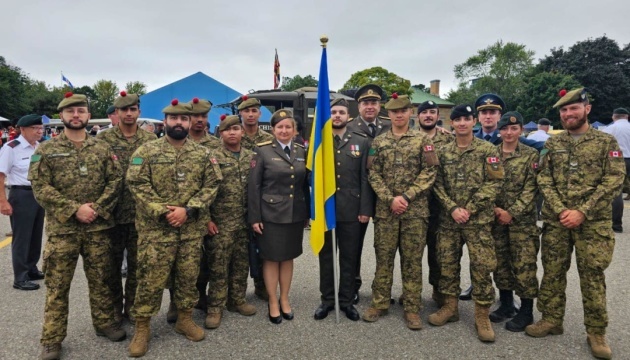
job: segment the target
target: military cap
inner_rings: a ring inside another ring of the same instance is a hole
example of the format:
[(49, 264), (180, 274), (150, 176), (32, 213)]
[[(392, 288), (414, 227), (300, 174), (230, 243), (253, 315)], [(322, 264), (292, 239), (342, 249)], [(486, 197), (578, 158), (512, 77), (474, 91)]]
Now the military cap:
[(553, 108), (559, 108), (571, 104), (581, 102), (587, 102), (588, 100), (587, 92), (586, 88), (579, 88), (567, 92), (564, 88), (559, 93), (560, 99), (553, 106)]
[(497, 109), (501, 112), (505, 111), (506, 107), (505, 103), (501, 97), (495, 94), (488, 93), (480, 96), (475, 102), (474, 108), (477, 112), (482, 110), (489, 109)]
[(106, 114), (109, 115), (113, 114), (115, 112), (116, 108), (116, 107), (112, 105), (108, 107), (106, 111)]
[(545, 118), (541, 118), (540, 120), (539, 118), (538, 125), (539, 125), (546, 126), (544, 125), (548, 126), (551, 125), (551, 121)]
[(384, 100), (386, 97), (386, 95), (381, 87), (375, 84), (367, 84), (358, 89), (355, 94), (354, 97), (357, 102), (370, 99), (371, 100)]
[(273, 113), (270, 120), (272, 127), (274, 126), (281, 121), (288, 118), (292, 118), (293, 120), (293, 115), (292, 111), (285, 109), (280, 109)]
[(438, 105), (433, 101), (429, 100), (422, 103), (418, 106), (418, 111), (417, 109), (418, 114), (425, 110), (430, 109), (437, 109), (438, 107)]
[(343, 98), (337, 98), (330, 102), (330, 104), (331, 108), (335, 106), (343, 106), (347, 108), (349, 107), (349, 105), (347, 101)]
[(201, 99), (194, 97), (189, 103), (192, 107), (192, 114), (204, 114), (209, 113), (210, 109), (211, 111), (212, 104), (209, 100)]
[(451, 109), (450, 119), (453, 120), (462, 116), (474, 116), (474, 112), (472, 107), (469, 105), (458, 105)]
[(519, 112), (515, 111), (510, 111), (502, 115), (500, 120), (497, 125), (498, 129), (500, 129), (508, 125), (523, 125), (523, 118), (521, 114)]
[(74, 106), (88, 106), (88, 101), (86, 96), (82, 94), (73, 94), (72, 92), (69, 92), (65, 93), (64, 98), (59, 104), (57, 108), (57, 110), (61, 110), (67, 107)]
[(613, 111), (613, 114), (618, 115), (630, 115), (630, 113), (627, 109), (623, 108), (618, 108)]
[(16, 126), (21, 127), (28, 127), (34, 125), (41, 125), (43, 124), (41, 115), (31, 114), (23, 116), (19, 119), (16, 125)]
[(191, 104), (187, 103), (180, 103), (177, 99), (173, 99), (170, 104), (170, 105), (161, 110), (164, 114), (179, 115), (191, 115), (192, 113), (192, 108)]
[(254, 107), (260, 108), (261, 104), (259, 100), (255, 98), (250, 98), (246, 95), (242, 95), (244, 96), (241, 96), (241, 102), (237, 108), (239, 111), (247, 108)]
[(410, 108), (412, 107), (412, 103), (407, 95), (398, 95), (397, 93), (393, 93), (391, 99), (383, 106), (387, 110), (396, 110)]
[(125, 91), (121, 91), (120, 96), (115, 99), (113, 105), (113, 107), (120, 109), (121, 108), (125, 108), (134, 105), (139, 105), (140, 102), (139, 97), (137, 94), (129, 94)]
[(230, 128), (231, 126), (236, 125), (241, 125), (240, 117), (237, 115), (233, 115), (227, 116), (225, 114), (221, 115), (220, 120), (219, 131), (224, 131)]

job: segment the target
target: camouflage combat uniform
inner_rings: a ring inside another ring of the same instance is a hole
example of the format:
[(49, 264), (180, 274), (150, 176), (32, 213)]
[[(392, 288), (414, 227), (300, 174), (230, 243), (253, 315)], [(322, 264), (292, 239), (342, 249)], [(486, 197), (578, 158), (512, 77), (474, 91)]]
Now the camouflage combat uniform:
[[(460, 150), (454, 141), (442, 147), (439, 153), (440, 167), (433, 192), (440, 201), (443, 210), (441, 214), (437, 245), (437, 250), (440, 267), (439, 293), (455, 297), (461, 292), (460, 285), (461, 260), (463, 244), (467, 244), (470, 260), (471, 275), (474, 289), (473, 296), (476, 303), (483, 306), (489, 306), (493, 303), (495, 295), (492, 283), (491, 273), (496, 269), (494, 241), (491, 235), (491, 227), (494, 220), (493, 204), (503, 182), (503, 170), (497, 149), (491, 144), (475, 137), (467, 149)], [(467, 223), (460, 225), (453, 220), (451, 214), (458, 206), (470, 212), (470, 218)]]
[[(566, 274), (570, 266), (574, 246), (582, 294), (584, 311), (584, 322), (588, 334), (604, 335), (608, 321), (606, 306), (606, 288), (604, 271), (609, 265), (612, 259), (615, 240), (611, 227), (612, 218), (611, 202), (621, 189), (625, 174), (625, 163), (618, 144), (614, 137), (589, 127), (588, 131), (576, 141), (566, 132), (549, 138), (541, 155), (540, 170), (537, 178), (540, 190), (544, 197), (543, 217), (544, 223), (541, 250), (544, 273), (539, 293), (538, 308), (543, 313), (543, 319), (558, 326), (562, 324), (565, 312), (567, 283)], [(579, 210), (587, 217), (580, 226), (574, 229), (568, 229), (562, 226), (558, 219), (560, 213), (568, 209)]]
[[(138, 148), (133, 155), (127, 174), (127, 183), (137, 202), (136, 225), (138, 232), (138, 285), (134, 304), (130, 314), (137, 318), (148, 318), (158, 313), (160, 307), (163, 290), (167, 285), (169, 274), (174, 270), (174, 299), (178, 310), (191, 310), (198, 298), (195, 282), (198, 276), (202, 239), (207, 232), (207, 224), (209, 220), (208, 206), (214, 201), (222, 177), (215, 158), (211, 155), (209, 150), (191, 141), (186, 141), (182, 147), (178, 149), (168, 143), (166, 137), (145, 144)], [(188, 207), (198, 212), (196, 217), (190, 218), (179, 228), (170, 226), (164, 217), (168, 212), (167, 205)]]
[[(138, 237), (135, 225), (136, 204), (126, 183), (123, 178), (122, 189), (114, 213), (116, 226), (109, 230), (111, 240), (113, 265), (110, 286), (112, 291), (116, 313), (120, 314), (123, 308), (123, 291), (121, 270), (125, 248), (127, 251), (127, 275), (124, 290), (125, 311), (127, 314), (134, 300), (137, 283), (136, 273), (137, 265), (137, 243)], [(97, 138), (109, 144), (112, 151), (117, 157), (122, 169), (122, 174), (126, 174), (132, 154), (139, 146), (149, 141), (157, 139), (156, 135), (138, 128), (135, 135), (129, 138), (125, 137), (119, 127), (118, 126), (98, 134)]]
[(247, 200), (247, 185), (251, 161), (254, 155), (252, 151), (242, 148), (238, 156), (223, 147), (215, 153), (223, 178), (215, 201), (210, 208), (212, 220), (217, 226), (219, 233), (206, 240), (206, 252), (210, 271), (209, 302), (209, 309), (224, 309), (228, 300), (231, 305), (238, 306), (244, 304), (247, 285), (247, 278), (249, 270), (248, 245), (248, 225), (246, 220)]
[[(398, 138), (390, 131), (374, 139), (370, 149), (371, 164), (369, 174), (369, 181), (377, 196), (375, 217), (374, 244), (376, 256), (376, 269), (372, 289), (373, 295), (371, 307), (381, 310), (389, 309), (396, 251), (400, 248), (403, 285), (404, 309), (405, 313), (416, 313), (420, 311), (422, 286), (422, 258), (424, 250), (427, 227), (428, 209), (428, 194), (435, 180), (438, 167), (438, 162), (432, 141), (425, 135), (414, 129), (409, 129), (405, 134)], [(409, 206), (402, 215), (393, 215), (389, 207), (396, 196), (403, 196), (409, 199)]]
[(193, 139), (189, 137), (189, 139), (190, 139), (194, 141), (198, 144), (203, 146), (209, 149), (216, 150), (222, 147), (222, 144), (220, 139), (215, 136), (209, 135), (210, 134), (205, 134), (203, 138), (198, 141)]
[[(79, 148), (63, 133), (57, 137), (40, 144), (31, 159), (29, 174), (36, 200), (46, 211), (46, 233), (48, 237), (43, 256), (44, 263), (45, 283), (47, 288), (45, 310), (41, 343), (48, 344), (61, 343), (66, 336), (70, 287), (79, 255), (83, 257), (84, 271), (88, 281), (90, 305), (93, 324), (96, 329), (102, 329), (114, 325), (114, 311), (111, 291), (108, 285), (111, 271), (111, 246), (107, 231), (115, 225), (112, 212), (117, 202), (122, 181), (122, 172), (115, 155), (105, 142), (87, 136)], [(90, 224), (80, 223), (74, 215), (81, 205), (86, 203), (90, 203), (99, 216)]]
[(248, 150), (253, 150), (257, 144), (269, 141), (273, 141), (275, 138), (271, 133), (266, 132), (259, 128), (257, 132), (253, 138), (250, 138), (247, 134), (243, 134), (241, 141), (241, 146)]
[[(496, 199), (496, 206), (506, 211), (514, 218), (510, 225), (502, 225), (495, 221), (492, 227), (492, 235), (495, 241), (495, 250), (497, 262), (497, 267), (494, 273), (494, 280), (499, 290), (516, 290), (516, 294), (522, 298), (532, 299), (536, 297), (538, 292), (537, 269), (537, 255), (539, 247), (539, 232), (535, 222), (537, 218), (535, 201), (538, 193), (536, 179), (539, 155), (535, 149), (522, 144), (518, 144), (516, 150), (507, 156), (501, 153), (505, 175), (505, 179)], [(501, 152), (502, 144), (498, 144), (497, 149)]]

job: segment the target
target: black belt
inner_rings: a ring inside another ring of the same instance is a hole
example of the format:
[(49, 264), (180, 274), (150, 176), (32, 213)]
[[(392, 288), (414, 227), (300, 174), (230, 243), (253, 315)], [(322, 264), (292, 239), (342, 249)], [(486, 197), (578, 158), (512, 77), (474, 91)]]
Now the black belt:
[(32, 191), (32, 186), (31, 186), (14, 185), (9, 188), (11, 189), (15, 189), (28, 190)]

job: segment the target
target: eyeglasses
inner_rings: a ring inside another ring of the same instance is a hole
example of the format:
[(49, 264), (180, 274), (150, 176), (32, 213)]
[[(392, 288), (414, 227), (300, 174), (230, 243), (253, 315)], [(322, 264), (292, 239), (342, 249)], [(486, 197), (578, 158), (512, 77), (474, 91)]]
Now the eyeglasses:
[(42, 132), (44, 131), (44, 127), (36, 126), (29, 126), (31, 127), (26, 127), (33, 130), (37, 132), (42, 131)]

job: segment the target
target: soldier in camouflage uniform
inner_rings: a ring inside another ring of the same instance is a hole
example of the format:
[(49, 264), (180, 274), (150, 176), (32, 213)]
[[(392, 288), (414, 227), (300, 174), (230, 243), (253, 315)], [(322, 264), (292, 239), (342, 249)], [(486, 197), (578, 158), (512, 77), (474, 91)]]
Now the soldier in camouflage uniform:
[[(238, 111), (242, 121), (244, 132), (241, 142), (242, 147), (248, 150), (253, 150), (257, 144), (275, 140), (273, 135), (260, 129), (259, 126), (259, 121), (261, 114), (260, 108), (261, 104), (259, 100), (254, 98), (250, 98), (246, 95), (241, 96), (241, 102), (238, 106)], [(255, 234), (250, 230), (250, 244), (249, 248), (250, 254), (250, 259), (255, 259), (258, 261), (250, 261), (251, 272), (255, 285), (255, 292), (256, 296), (263, 300), (268, 300), (268, 296), (263, 278), (262, 269), (263, 260), (256, 250), (256, 243), (254, 240)]]
[(115, 225), (113, 211), (118, 199), (122, 180), (122, 172), (116, 156), (105, 142), (87, 136), (85, 129), (90, 117), (87, 98), (83, 95), (66, 93), (58, 108), (65, 130), (61, 135), (42, 143), (32, 155), (28, 178), (31, 182), (36, 200), (46, 211), (46, 234), (48, 238), (43, 255), (46, 290), (46, 300), (41, 343), (43, 347), (41, 359), (60, 359), (61, 344), (66, 336), (70, 288), (79, 255), (83, 258), (84, 271), (87, 278), (92, 320), (97, 335), (106, 336), (113, 341), (120, 341), (126, 338), (126, 333), (116, 324), (111, 291), (108, 285), (111, 271), (111, 246), (107, 231)]
[[(137, 257), (137, 241), (138, 237), (135, 225), (135, 211), (136, 205), (127, 185), (123, 179), (120, 195), (114, 213), (116, 225), (110, 231), (113, 265), (110, 285), (113, 295), (115, 314), (119, 323), (122, 319), (123, 303), (123, 290), (121, 270), (125, 248), (127, 251), (127, 275), (124, 287), (124, 314), (129, 318), (129, 312), (133, 304), (137, 283), (136, 279)], [(119, 118), (119, 123), (114, 127), (98, 133), (97, 138), (109, 144), (113, 152), (117, 157), (125, 175), (132, 154), (139, 146), (149, 141), (157, 139), (155, 134), (140, 130), (137, 124), (137, 120), (140, 114), (139, 99), (138, 94), (127, 94), (124, 90), (113, 103)], [(130, 316), (130, 322), (135, 321)]]
[[(517, 332), (524, 331), (525, 327), (533, 323), (533, 300), (538, 294), (537, 267), (537, 255), (539, 247), (539, 236), (536, 221), (537, 217), (535, 200), (538, 194), (536, 180), (539, 154), (536, 150), (519, 142), (523, 127), (523, 118), (519, 112), (508, 112), (503, 114), (498, 124), (498, 128), (503, 142), (497, 145), (505, 171), (505, 181), (497, 196), (494, 209), (495, 221), (492, 227), (492, 235), (495, 241), (495, 250), (498, 267), (494, 273), (494, 280), (500, 292), (501, 306), (490, 314), (490, 321), (500, 322), (513, 317), (506, 325), (506, 329)], [(513, 289), (521, 299), (521, 307), (516, 316), (512, 315), (513, 299), (512, 293)]]
[(544, 223), (541, 250), (544, 273), (539, 293), (538, 308), (542, 313), (542, 320), (526, 328), (526, 334), (536, 337), (541, 337), (551, 334), (562, 334), (566, 300), (567, 272), (570, 266), (572, 252), (575, 247), (577, 267), (580, 279), (588, 344), (595, 357), (610, 359), (613, 354), (606, 341), (605, 335), (608, 319), (606, 308), (606, 286), (604, 272), (612, 260), (615, 239), (612, 231), (611, 202), (621, 189), (625, 174), (624, 157), (614, 137), (590, 127), (587, 120), (591, 107), (585, 89), (577, 89), (567, 93), (562, 91), (561, 98), (553, 107), (559, 108), (562, 125), (568, 131), (549, 138), (542, 153), (537, 180), (545, 201), (542, 214)]
[(437, 250), (440, 268), (439, 292), (444, 295), (444, 305), (435, 313), (429, 316), (428, 321), (433, 325), (440, 326), (459, 319), (457, 296), (460, 292), (460, 282), (461, 260), (463, 245), (466, 244), (469, 251), (471, 275), (473, 283), (473, 298), (475, 302), (475, 323), (480, 341), (494, 342), (494, 334), (488, 316), (490, 307), (494, 300), (494, 290), (492, 284), (491, 274), (496, 268), (494, 241), (491, 235), (491, 225), (494, 219), (493, 205), (503, 181), (504, 172), (497, 149), (491, 144), (473, 136), (472, 130), (476, 122), (472, 107), (468, 105), (459, 105), (452, 109), (451, 118), (457, 140), (442, 147), (439, 157), (441, 167), (436, 180), (434, 191), (441, 203), (444, 210), (441, 215), (437, 244)]
[(147, 352), (150, 335), (150, 318), (159, 312), (163, 291), (172, 272), (173, 274), (174, 297), (178, 312), (175, 331), (184, 335), (191, 341), (201, 341), (205, 336), (204, 331), (193, 322), (191, 314), (198, 297), (195, 283), (199, 272), (202, 238), (206, 234), (209, 217), (208, 207), (214, 200), (222, 176), (216, 160), (207, 149), (187, 139), (191, 108), (190, 104), (181, 104), (175, 99), (164, 109), (166, 137), (141, 145), (133, 155), (127, 174), (127, 183), (137, 203), (136, 222), (138, 233), (138, 285), (135, 301), (131, 313), (136, 319), (136, 331), (129, 347), (130, 357), (141, 357)]
[(248, 256), (248, 225), (246, 220), (247, 198), (247, 185), (250, 167), (254, 152), (241, 147), (241, 138), (243, 134), (243, 129), (238, 116), (228, 116), (222, 115), (219, 130), (223, 145), (216, 155), (223, 177), (216, 199), (210, 209), (212, 219), (208, 226), (210, 237), (205, 238), (205, 250), (210, 272), (210, 283), (208, 297), (209, 301), (205, 323), (206, 328), (213, 329), (220, 326), (223, 309), (227, 306), (227, 310), (237, 312), (245, 316), (250, 316), (256, 314), (256, 308), (252, 305), (247, 303), (245, 299), (249, 267)]
[(405, 323), (409, 329), (418, 330), (423, 327), (419, 314), (421, 307), (422, 277), (422, 258), (426, 239), (428, 211), (428, 194), (435, 180), (439, 164), (432, 141), (426, 136), (416, 130), (408, 128), (412, 104), (407, 96), (398, 96), (395, 92), (385, 106), (392, 121), (392, 129), (374, 140), (369, 151), (369, 181), (377, 196), (375, 217), (374, 244), (376, 255), (376, 271), (372, 286), (373, 293), (371, 306), (363, 313), (363, 320), (373, 323), (389, 309), (396, 251), (400, 249), (403, 286), (403, 302)]

